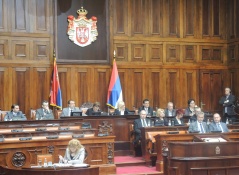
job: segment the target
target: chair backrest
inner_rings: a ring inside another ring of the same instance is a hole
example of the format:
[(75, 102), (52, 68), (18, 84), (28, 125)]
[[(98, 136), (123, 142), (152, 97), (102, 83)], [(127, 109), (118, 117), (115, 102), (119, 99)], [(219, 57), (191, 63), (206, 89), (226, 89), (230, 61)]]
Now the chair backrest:
[(36, 110), (32, 109), (30, 111), (30, 120), (36, 120)]
[(8, 111), (0, 111), (1, 122), (2, 121), (4, 121), (4, 117), (5, 117)]
[(62, 111), (63, 110), (55, 110), (55, 119), (60, 119), (60, 118)]

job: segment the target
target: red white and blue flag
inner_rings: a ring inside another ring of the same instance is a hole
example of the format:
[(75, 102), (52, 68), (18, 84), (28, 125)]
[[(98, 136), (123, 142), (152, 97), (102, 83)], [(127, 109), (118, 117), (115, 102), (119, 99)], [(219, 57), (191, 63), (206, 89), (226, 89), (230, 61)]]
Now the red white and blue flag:
[(50, 101), (50, 105), (56, 107), (60, 109), (62, 109), (62, 96), (60, 86), (59, 80), (57, 67), (56, 62), (56, 58), (54, 55), (54, 64), (52, 77), (51, 84)]
[(113, 64), (113, 68), (111, 76), (110, 84), (108, 90), (107, 101), (107, 105), (112, 107), (116, 109), (117, 107), (117, 105), (119, 101), (123, 101), (123, 97), (121, 85), (120, 80), (118, 73), (116, 62), (114, 59)]

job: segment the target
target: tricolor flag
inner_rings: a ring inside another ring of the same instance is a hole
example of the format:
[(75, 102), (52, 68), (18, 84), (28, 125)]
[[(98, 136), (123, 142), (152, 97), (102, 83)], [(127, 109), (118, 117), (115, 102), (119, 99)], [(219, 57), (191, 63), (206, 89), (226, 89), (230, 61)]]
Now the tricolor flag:
[(110, 83), (108, 91), (107, 100), (107, 105), (112, 107), (116, 109), (117, 107), (117, 105), (119, 101), (123, 101), (122, 89), (121, 86), (120, 79), (118, 73), (116, 62), (114, 59), (113, 64), (113, 69), (112, 71)]
[(56, 58), (54, 53), (54, 64), (52, 77), (51, 84), (50, 101), (50, 105), (58, 108), (62, 109), (62, 98), (60, 86), (59, 80), (57, 67), (56, 62)]

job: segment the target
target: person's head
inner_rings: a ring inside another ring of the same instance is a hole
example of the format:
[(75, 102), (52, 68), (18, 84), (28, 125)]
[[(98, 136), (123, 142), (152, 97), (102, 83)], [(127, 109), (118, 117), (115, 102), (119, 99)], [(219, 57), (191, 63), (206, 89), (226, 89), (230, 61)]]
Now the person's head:
[(99, 111), (100, 105), (100, 103), (99, 102), (95, 102), (93, 105), (93, 111), (95, 112)]
[(215, 123), (219, 123), (221, 119), (220, 115), (217, 113), (216, 113), (213, 115), (213, 119)]
[(124, 111), (125, 109), (125, 103), (123, 101), (119, 101), (118, 104), (118, 108), (120, 111)]
[(19, 112), (20, 109), (18, 104), (12, 104), (11, 109), (11, 111), (16, 113)]
[(140, 119), (145, 119), (147, 114), (146, 115), (146, 111), (145, 110), (141, 110), (140, 113)]
[(149, 107), (149, 100), (148, 99), (144, 99), (143, 102), (143, 106), (147, 108)]
[(178, 118), (182, 118), (184, 114), (184, 110), (182, 109), (177, 109), (176, 112), (176, 117)]
[(80, 141), (76, 139), (73, 139), (69, 141), (68, 146), (69, 149), (71, 153), (75, 153), (76, 152), (82, 148), (83, 148), (83, 147), (80, 142)]
[(195, 100), (193, 99), (189, 99), (188, 101), (188, 105), (190, 108), (194, 108), (195, 106)]
[(230, 95), (231, 91), (232, 90), (228, 87), (226, 88), (225, 89), (225, 94), (226, 96)]
[(199, 123), (203, 122), (204, 118), (204, 113), (202, 112), (198, 112), (197, 115), (197, 120)]
[(158, 108), (156, 112), (156, 116), (160, 118), (166, 117), (165, 116), (165, 114), (163, 109), (159, 108)]
[(48, 109), (49, 108), (49, 104), (48, 101), (44, 100), (42, 103), (42, 108), (44, 109)]
[(68, 103), (69, 108), (73, 109), (75, 106), (75, 101), (71, 100), (69, 100)]
[(201, 108), (199, 107), (195, 107), (195, 114), (197, 115), (198, 112), (201, 112)]
[(167, 109), (171, 111), (172, 109), (173, 111), (173, 103), (172, 102), (168, 102), (167, 107)]

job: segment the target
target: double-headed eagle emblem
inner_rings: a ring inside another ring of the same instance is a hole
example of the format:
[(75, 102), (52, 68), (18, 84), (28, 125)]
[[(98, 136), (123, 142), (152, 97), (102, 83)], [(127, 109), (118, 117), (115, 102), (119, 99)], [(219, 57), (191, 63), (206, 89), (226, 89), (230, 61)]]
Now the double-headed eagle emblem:
[(68, 17), (68, 25), (67, 34), (69, 35), (69, 39), (72, 41), (77, 45), (84, 47), (91, 44), (93, 42), (97, 39), (98, 34), (97, 27), (96, 22), (97, 24), (97, 18), (94, 16), (93, 16), (89, 19), (88, 20), (86, 16), (87, 14), (89, 12), (82, 7), (76, 12), (78, 13), (78, 17), (76, 19), (74, 16), (70, 15)]

